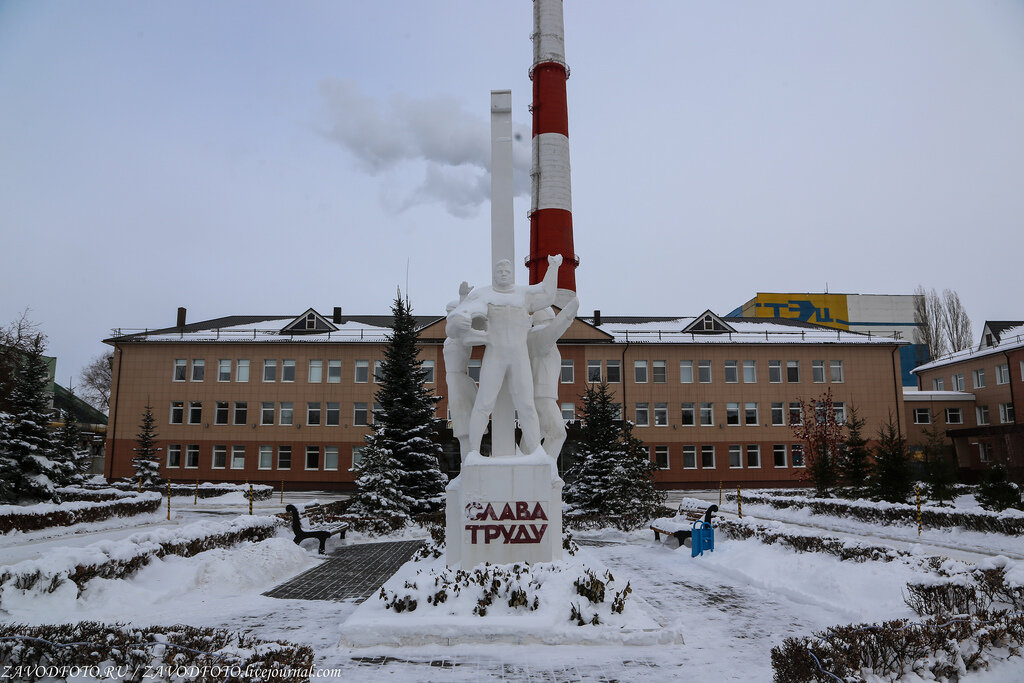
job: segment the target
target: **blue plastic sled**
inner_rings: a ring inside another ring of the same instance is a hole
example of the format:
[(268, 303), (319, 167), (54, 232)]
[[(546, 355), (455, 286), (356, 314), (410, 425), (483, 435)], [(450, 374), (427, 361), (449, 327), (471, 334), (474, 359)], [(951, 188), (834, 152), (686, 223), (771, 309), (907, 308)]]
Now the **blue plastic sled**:
[(704, 550), (714, 551), (714, 534), (713, 527), (702, 520), (698, 520), (693, 523), (691, 535), (691, 557), (695, 557), (703, 554)]

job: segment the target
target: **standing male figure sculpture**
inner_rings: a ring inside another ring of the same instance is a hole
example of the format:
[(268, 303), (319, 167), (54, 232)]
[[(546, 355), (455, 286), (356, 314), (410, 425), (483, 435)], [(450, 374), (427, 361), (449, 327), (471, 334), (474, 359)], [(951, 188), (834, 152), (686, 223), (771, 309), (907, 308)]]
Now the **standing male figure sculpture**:
[(557, 458), (566, 439), (566, 431), (558, 401), (558, 388), (561, 372), (561, 355), (557, 348), (557, 341), (573, 322), (579, 307), (579, 299), (574, 296), (556, 316), (552, 308), (548, 307), (533, 313), (533, 325), (528, 337), (528, 347), (532, 368), (534, 387), (534, 398), (545, 452), (553, 458)]
[(500, 389), (507, 382), (522, 432), (520, 450), (526, 455), (534, 452), (540, 447), (540, 427), (534, 400), (533, 377), (527, 345), (532, 313), (553, 305), (557, 291), (557, 271), (562, 262), (561, 255), (548, 256), (549, 267), (541, 283), (527, 286), (515, 286), (512, 262), (506, 259), (495, 264), (493, 286), (474, 288), (447, 318), (455, 338), (471, 338), (473, 332), (483, 327), (486, 348), (481, 366), (479, 385), (469, 424), (469, 450), (478, 452)]

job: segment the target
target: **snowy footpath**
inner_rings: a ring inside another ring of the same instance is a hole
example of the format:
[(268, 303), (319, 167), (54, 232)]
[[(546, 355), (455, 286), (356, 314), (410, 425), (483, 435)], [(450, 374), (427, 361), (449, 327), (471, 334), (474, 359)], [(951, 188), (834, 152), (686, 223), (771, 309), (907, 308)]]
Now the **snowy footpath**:
[[(211, 550), (190, 558), (167, 557), (124, 579), (94, 579), (79, 596), (68, 590), (6, 602), (0, 621), (35, 624), (93, 620), (143, 625), (183, 623), (240, 630), (267, 639), (283, 639), (312, 646), (324, 680), (367, 681), (645, 681), (771, 681), (770, 650), (788, 636), (805, 636), (835, 625), (915, 617), (902, 599), (906, 583), (921, 578), (923, 570), (909, 562), (843, 562), (829, 555), (798, 552), (752, 540), (735, 541), (719, 536), (714, 552), (692, 559), (688, 550), (675, 550), (675, 541), (655, 542), (651, 531), (581, 533), (579, 559), (608, 567), (619, 584), (627, 580), (656, 623), (681, 629), (685, 643), (554, 645), (492, 643), (475, 645), (352, 648), (339, 646), (345, 620), (357, 609), (357, 603), (272, 599), (260, 594), (323, 561), (313, 549), (296, 547), (285, 530), (278, 537), (225, 550)], [(1017, 659), (968, 676), (968, 680), (990, 683), (1024, 680), (1024, 661)], [(18, 545), (15, 538), (0, 539), (0, 564), (8, 564)], [(41, 554), (59, 553), (50, 538)], [(108, 530), (109, 540), (123, 536), (124, 528)], [(573, 597), (566, 594), (563, 608), (568, 618)], [(864, 543), (883, 544), (864, 530)], [(147, 518), (136, 531), (149, 529), (155, 520)], [(92, 530), (96, 541), (104, 538), (103, 530)], [(1002, 547), (1007, 541), (993, 539), (994, 547)], [(355, 534), (345, 544), (363, 541)], [(921, 554), (936, 554), (928, 547)]]

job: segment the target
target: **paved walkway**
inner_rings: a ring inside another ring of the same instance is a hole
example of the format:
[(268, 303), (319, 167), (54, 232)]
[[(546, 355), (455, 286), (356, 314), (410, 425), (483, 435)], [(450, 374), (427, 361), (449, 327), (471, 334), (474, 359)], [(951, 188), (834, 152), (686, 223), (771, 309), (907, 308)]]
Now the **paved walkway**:
[(403, 564), (410, 559), (423, 542), (416, 540), (391, 542), (358, 544), (337, 548), (323, 563), (264, 593), (268, 597), (287, 599), (326, 600), (340, 601), (351, 599), (363, 600), (377, 592), (382, 584)]

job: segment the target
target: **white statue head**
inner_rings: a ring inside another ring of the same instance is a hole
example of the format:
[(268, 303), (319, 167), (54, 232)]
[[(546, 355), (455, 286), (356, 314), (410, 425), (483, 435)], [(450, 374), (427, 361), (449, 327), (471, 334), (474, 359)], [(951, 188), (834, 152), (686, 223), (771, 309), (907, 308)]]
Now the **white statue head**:
[(508, 290), (514, 286), (514, 273), (513, 266), (510, 260), (506, 259), (502, 259), (495, 264), (494, 269), (494, 285), (496, 289), (503, 290)]

